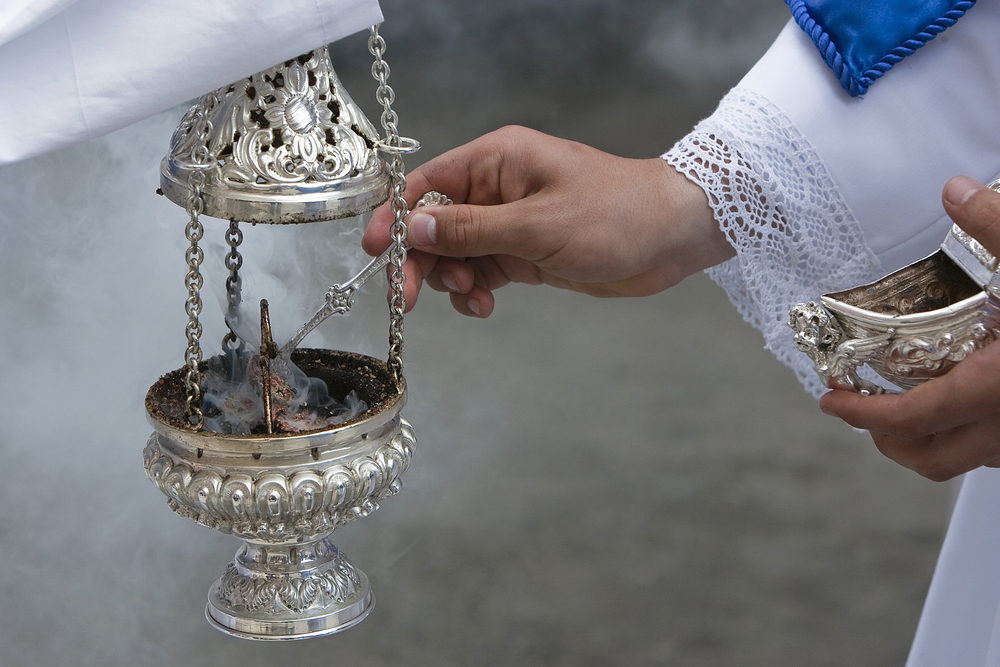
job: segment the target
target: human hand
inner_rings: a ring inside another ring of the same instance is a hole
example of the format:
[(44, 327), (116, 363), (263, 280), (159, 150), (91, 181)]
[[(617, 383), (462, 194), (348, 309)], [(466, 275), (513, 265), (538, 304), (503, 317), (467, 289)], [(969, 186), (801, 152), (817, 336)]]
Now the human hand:
[[(641, 296), (656, 293), (681, 281), (686, 276), (727, 259), (735, 253), (716, 224), (703, 191), (659, 158), (636, 160), (617, 157), (578, 143), (563, 140), (524, 128), (506, 127), (448, 152), (423, 165), (407, 177), (406, 199), (410, 207), (426, 192), (434, 189), (453, 199), (455, 206), (421, 207), (407, 216), (408, 239), (413, 247), (405, 265), (407, 311), (415, 303), (422, 281), (436, 290), (450, 293), (454, 309), (466, 315), (487, 317), (494, 308), (494, 291), (509, 283), (547, 284), (598, 296)], [(375, 211), (363, 239), (364, 250), (377, 255), (389, 245), (392, 214), (387, 205)]]
[[(943, 481), (981, 466), (1000, 467), (1000, 344), (993, 343), (969, 356), (945, 375), (922, 384), (901, 395), (877, 395), (867, 396), (845, 391), (832, 391), (821, 398), (820, 407), (826, 413), (840, 418), (852, 426), (869, 430), (875, 444), (884, 455), (932, 480)], [(950, 180), (943, 190), (943, 204), (948, 215), (964, 230), (978, 240), (995, 256), (1000, 256), (1000, 195), (969, 178), (960, 176)]]

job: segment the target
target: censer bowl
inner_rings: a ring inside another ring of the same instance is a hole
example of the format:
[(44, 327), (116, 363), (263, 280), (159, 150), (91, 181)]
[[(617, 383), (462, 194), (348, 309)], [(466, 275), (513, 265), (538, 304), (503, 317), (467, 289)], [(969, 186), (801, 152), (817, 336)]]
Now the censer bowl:
[(369, 407), (362, 414), (333, 427), (308, 432), (240, 435), (191, 430), (185, 417), (185, 368), (167, 374), (149, 389), (146, 400), (147, 417), (154, 430), (143, 452), (146, 474), (168, 498), (168, 506), (176, 513), (211, 528), (237, 536), (245, 542), (209, 592), (206, 613), (209, 622), (222, 631), (247, 639), (288, 640), (326, 635), (349, 628), (364, 619), (373, 608), (374, 598), (366, 575), (350, 563), (329, 538), (334, 529), (375, 511), (383, 499), (398, 492), (416, 445), (412, 429), (401, 413), (406, 400), (405, 384), (399, 389), (384, 362), (364, 355), (339, 351), (303, 349), (293, 352), (292, 361), (308, 375), (326, 381), (332, 396), (355, 390)]

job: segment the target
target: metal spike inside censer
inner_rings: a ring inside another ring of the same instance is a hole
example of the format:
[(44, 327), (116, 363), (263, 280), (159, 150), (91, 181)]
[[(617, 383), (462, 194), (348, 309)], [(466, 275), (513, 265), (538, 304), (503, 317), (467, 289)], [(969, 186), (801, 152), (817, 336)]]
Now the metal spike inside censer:
[[(188, 212), (186, 365), (161, 377), (146, 396), (147, 416), (154, 430), (143, 452), (146, 474), (166, 496), (175, 513), (245, 541), (209, 593), (205, 616), (216, 628), (241, 638), (270, 640), (300, 639), (333, 633), (353, 626), (369, 614), (375, 603), (367, 577), (349, 562), (328, 537), (338, 527), (377, 509), (380, 501), (398, 491), (416, 445), (412, 429), (401, 413), (407, 397), (402, 368), (403, 273), (406, 245), (403, 154), (418, 149), (417, 142), (399, 137), (382, 38), (375, 26), (369, 40), (386, 138), (382, 138), (341, 86), (324, 47), (205, 95), (184, 117), (161, 165), (161, 192)], [(331, 220), (369, 212), (390, 198), (395, 217), (390, 248), (353, 279), (330, 288), (320, 310), (281, 348), (271, 337), (267, 302), (262, 300), (259, 350), (237, 337), (231, 325), (220, 355), (204, 359), (201, 346), (202, 214), (227, 220), (227, 323), (241, 300), (240, 222), (285, 224)], [(362, 282), (390, 265), (389, 355), (386, 361), (351, 352), (296, 348), (303, 336), (329, 315), (347, 313)], [(319, 399), (305, 397), (303, 386), (319, 391)], [(449, 203), (431, 192), (429, 203)]]

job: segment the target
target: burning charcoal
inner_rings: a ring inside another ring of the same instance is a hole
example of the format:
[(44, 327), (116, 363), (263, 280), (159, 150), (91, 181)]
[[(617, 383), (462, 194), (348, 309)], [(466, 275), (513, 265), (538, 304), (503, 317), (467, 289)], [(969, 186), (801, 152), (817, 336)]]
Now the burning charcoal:
[(356, 417), (367, 409), (367, 405), (358, 397), (356, 392), (352, 390), (342, 404), (330, 399), (328, 405), (322, 406), (298, 405), (294, 409), (290, 406), (281, 406), (275, 411), (274, 420), (280, 430), (286, 432), (300, 432), (333, 427)]
[[(262, 389), (262, 372), (259, 355), (236, 351), (230, 351), (209, 361), (201, 380), (203, 394), (202, 409), (206, 419), (205, 428), (212, 431), (235, 434), (266, 433), (267, 427)], [(296, 433), (334, 427), (368, 410), (365, 402), (352, 390), (342, 402), (330, 397), (326, 384), (320, 380), (309, 377), (285, 356), (270, 360), (271, 425), (276, 431)]]
[(225, 433), (248, 434), (263, 421), (263, 407), (261, 399), (247, 384), (231, 382), (206, 373), (207, 381), (203, 381), (203, 394), (202, 409), (206, 419), (206, 427), (210, 430)]
[(317, 412), (307, 409), (301, 409), (293, 413), (290, 411), (283, 411), (275, 417), (275, 421), (278, 425), (280, 430), (286, 432), (301, 432), (314, 430), (327, 427), (326, 421), (317, 414)]

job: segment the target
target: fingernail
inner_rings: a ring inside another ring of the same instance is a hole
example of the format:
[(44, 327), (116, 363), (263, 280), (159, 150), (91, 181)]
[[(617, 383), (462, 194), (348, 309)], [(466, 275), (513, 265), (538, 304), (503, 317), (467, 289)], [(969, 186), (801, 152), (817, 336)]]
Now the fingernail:
[(442, 283), (450, 292), (458, 292), (459, 288), (455, 279), (450, 273), (446, 273), (441, 276)]
[(436, 241), (436, 220), (430, 215), (423, 212), (412, 213), (408, 222), (408, 235), (411, 241), (415, 245), (421, 246), (433, 245)]
[(839, 416), (834, 410), (830, 408), (825, 406), (821, 406), (821, 411), (825, 414), (830, 416), (839, 418)]
[(976, 192), (986, 187), (973, 179), (965, 176), (956, 176), (948, 181), (944, 189), (943, 198), (950, 204), (954, 206), (960, 206), (966, 203)]
[(473, 299), (470, 299), (466, 302), (468, 307), (476, 316), (480, 316), (480, 306), (477, 300)]

